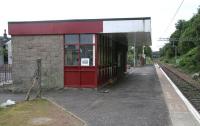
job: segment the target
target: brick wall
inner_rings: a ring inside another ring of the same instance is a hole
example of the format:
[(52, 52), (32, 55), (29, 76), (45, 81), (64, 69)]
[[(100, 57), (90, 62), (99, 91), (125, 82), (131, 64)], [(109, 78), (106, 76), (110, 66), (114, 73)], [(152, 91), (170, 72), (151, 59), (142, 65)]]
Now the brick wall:
[(13, 80), (13, 84), (14, 90), (24, 91), (28, 89), (30, 87), (31, 83), (31, 79), (34, 73), (36, 66), (36, 59), (41, 58), (42, 60), (42, 86), (44, 89), (59, 88), (63, 88), (64, 84), (64, 78), (63, 63), (64, 65), (63, 46), (63, 41), (64, 37), (61, 35), (44, 35), (42, 36), (12, 36), (13, 61), (12, 76)]

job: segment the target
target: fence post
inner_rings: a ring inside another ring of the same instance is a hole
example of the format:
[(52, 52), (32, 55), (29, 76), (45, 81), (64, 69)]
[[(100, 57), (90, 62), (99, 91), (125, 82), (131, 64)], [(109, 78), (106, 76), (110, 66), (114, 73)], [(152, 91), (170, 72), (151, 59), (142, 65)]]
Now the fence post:
[(37, 59), (37, 69), (38, 77), (38, 81), (39, 89), (37, 97), (40, 98), (41, 98), (41, 91), (42, 93), (41, 89), (42, 91), (41, 82), (41, 59)]

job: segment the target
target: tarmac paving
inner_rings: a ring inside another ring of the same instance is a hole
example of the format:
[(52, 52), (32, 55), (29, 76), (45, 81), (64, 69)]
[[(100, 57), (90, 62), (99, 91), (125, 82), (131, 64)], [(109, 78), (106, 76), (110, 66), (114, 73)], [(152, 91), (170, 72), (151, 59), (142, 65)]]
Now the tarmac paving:
[(23, 101), (25, 98), (25, 94), (19, 93), (15, 94), (8, 92), (4, 92), (0, 91), (0, 104), (7, 101), (8, 99), (16, 101), (20, 102), (18, 101)]
[(81, 118), (87, 122), (88, 126), (171, 126), (171, 121), (169, 115), (168, 109), (165, 102), (163, 92), (154, 67), (152, 66), (146, 66), (144, 67), (136, 68), (129, 70), (130, 74), (128, 74), (123, 78), (113, 85), (107, 87), (99, 91), (91, 90), (64, 90), (55, 92), (47, 93), (46, 96), (57, 102), (59, 104), (64, 107), (69, 111), (73, 113)]

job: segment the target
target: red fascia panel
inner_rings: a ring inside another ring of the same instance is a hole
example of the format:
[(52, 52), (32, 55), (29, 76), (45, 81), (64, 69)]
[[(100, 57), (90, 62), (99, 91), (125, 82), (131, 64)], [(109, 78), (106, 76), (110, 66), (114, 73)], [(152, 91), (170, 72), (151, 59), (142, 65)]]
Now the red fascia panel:
[(41, 35), (58, 34), (65, 34), (82, 33), (98, 33), (103, 32), (103, 21), (76, 21), (72, 22), (33, 22), (15, 23), (9, 23), (8, 26), (9, 34), (12, 35)]

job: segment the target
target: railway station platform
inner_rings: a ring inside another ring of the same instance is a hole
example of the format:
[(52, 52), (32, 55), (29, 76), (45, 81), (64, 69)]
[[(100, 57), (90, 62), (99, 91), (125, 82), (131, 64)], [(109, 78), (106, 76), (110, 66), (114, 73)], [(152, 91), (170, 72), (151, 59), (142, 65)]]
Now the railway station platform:
[[(194, 115), (191, 113), (183, 101), (180, 97), (176, 92), (161, 70), (158, 66), (149, 65), (143, 67), (131, 68), (123, 78), (115, 83), (98, 91), (94, 90), (70, 89), (49, 91), (43, 93), (45, 97), (47, 97), (58, 104), (63, 107), (68, 111), (73, 113), (85, 121), (90, 126), (200, 126)], [(10, 99), (19, 101), (24, 99), (24, 94), (18, 94), (0, 93), (0, 104), (7, 99)]]
[(72, 90), (51, 93), (47, 96), (53, 100), (78, 116), (87, 122), (89, 126), (198, 126), (200, 125), (193, 115), (188, 109), (182, 100), (161, 71), (157, 66), (150, 65), (142, 67), (132, 68), (128, 70), (127, 75), (116, 83), (105, 88), (99, 91)]
[(173, 126), (200, 126), (200, 120), (198, 112), (194, 110), (193, 106), (186, 100), (183, 94), (179, 92), (179, 90), (168, 77), (160, 67), (156, 64), (155, 67), (163, 92), (166, 104), (167, 104), (168, 109), (171, 121)]

